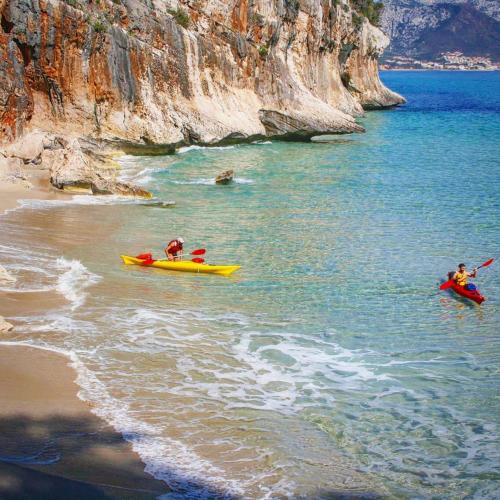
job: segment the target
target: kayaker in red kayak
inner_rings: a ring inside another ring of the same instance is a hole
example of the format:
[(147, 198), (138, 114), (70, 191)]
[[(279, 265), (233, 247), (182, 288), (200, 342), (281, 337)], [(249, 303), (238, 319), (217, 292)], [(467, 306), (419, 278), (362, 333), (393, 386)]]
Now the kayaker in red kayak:
[(459, 264), (457, 271), (448, 273), (448, 280), (440, 285), (440, 290), (444, 290), (451, 289), (458, 294), (471, 300), (480, 305), (485, 299), (477, 289), (476, 286), (471, 283), (467, 283), (468, 277), (476, 277), (478, 269), (490, 266), (494, 261), (493, 257), (479, 266), (473, 269), (472, 273), (469, 273), (466, 269), (466, 267), (464, 263)]
[(184, 239), (180, 237), (173, 240), (169, 242), (169, 243), (165, 249), (165, 253), (169, 261), (176, 261), (181, 259), (183, 254), (183, 249)]
[(476, 290), (476, 286), (471, 283), (468, 283), (468, 277), (475, 278), (477, 274), (477, 268), (473, 269), (472, 273), (468, 272), (464, 263), (460, 263), (458, 266), (458, 270), (454, 273), (451, 279), (455, 281), (457, 285), (463, 287), (467, 290)]

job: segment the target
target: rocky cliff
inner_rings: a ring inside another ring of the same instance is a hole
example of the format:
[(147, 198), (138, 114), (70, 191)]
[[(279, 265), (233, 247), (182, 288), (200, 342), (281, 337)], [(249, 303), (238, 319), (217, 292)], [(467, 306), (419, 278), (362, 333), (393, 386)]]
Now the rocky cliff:
[(403, 98), (383, 86), (378, 77), (377, 59), (390, 41), (385, 35), (352, 9), (347, 0), (65, 0), (0, 0), (0, 142), (13, 142), (28, 131), (38, 129), (55, 135), (63, 133), (79, 140), (79, 146), (108, 144), (124, 150), (142, 147), (146, 150), (161, 152), (181, 144), (244, 140), (273, 136), (301, 140), (317, 133), (345, 133), (363, 131), (353, 118), (367, 109), (383, 108), (403, 103)]

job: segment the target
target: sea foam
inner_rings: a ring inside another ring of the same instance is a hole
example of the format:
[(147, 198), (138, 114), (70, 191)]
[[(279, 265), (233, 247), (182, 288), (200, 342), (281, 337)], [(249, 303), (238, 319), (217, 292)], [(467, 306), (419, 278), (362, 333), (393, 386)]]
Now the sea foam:
[(100, 280), (99, 276), (90, 272), (79, 260), (68, 260), (63, 257), (57, 259), (56, 263), (56, 267), (63, 273), (58, 276), (56, 290), (72, 303), (70, 308), (75, 309), (81, 306), (85, 301), (87, 294), (86, 289)]
[(73, 310), (83, 305), (87, 294), (86, 289), (98, 282), (102, 278), (91, 272), (79, 260), (70, 260), (63, 257), (57, 258), (43, 251), (39, 251), (13, 246), (0, 245), (0, 258), (10, 279), (0, 281), (0, 290), (10, 292), (28, 293), (57, 291), (69, 301)]
[(44, 200), (34, 199), (30, 199), (20, 200), (17, 208), (44, 209), (48, 209), (56, 207), (61, 207), (69, 205), (101, 205), (124, 204), (140, 204), (144, 202), (144, 199), (127, 196), (117, 195), (75, 195), (64, 199), (48, 199)]
[(205, 146), (192, 145), (188, 146), (182, 147), (177, 150), (177, 154), (184, 154), (193, 151), (200, 150), (211, 151), (229, 150), (233, 149), (237, 146), (233, 145), (225, 146)]

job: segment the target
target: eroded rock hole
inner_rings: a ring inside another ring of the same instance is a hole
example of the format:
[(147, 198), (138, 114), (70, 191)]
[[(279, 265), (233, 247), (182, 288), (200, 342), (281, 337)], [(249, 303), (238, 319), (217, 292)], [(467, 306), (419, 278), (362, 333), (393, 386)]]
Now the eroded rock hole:
[(342, 74), (341, 75), (341, 80), (343, 84), (346, 89), (349, 89), (350, 85), (350, 81), (351, 79), (349, 74), (348, 73), (344, 73)]
[(23, 62), (25, 67), (29, 65), (32, 59), (33, 53), (33, 48), (30, 46), (17, 40), (14, 40), (19, 49), (21, 53), (23, 58)]
[(3, 32), (8, 34), (9, 33), (12, 31), (14, 24), (15, 23), (10, 22), (6, 19), (4, 15), (2, 15), (1, 18), (0, 22)]

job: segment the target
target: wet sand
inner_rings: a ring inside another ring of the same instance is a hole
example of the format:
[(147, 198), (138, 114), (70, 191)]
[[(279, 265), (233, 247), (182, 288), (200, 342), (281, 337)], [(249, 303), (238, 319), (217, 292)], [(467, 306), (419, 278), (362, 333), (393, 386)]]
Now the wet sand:
[(2, 402), (0, 409), (0, 498), (19, 498), (32, 495), (37, 498), (98, 498), (102, 497), (121, 498), (152, 498), (167, 492), (167, 486), (144, 472), (144, 465), (128, 443), (106, 423), (91, 413), (87, 404), (77, 398), (77, 387), (73, 380), (76, 374), (68, 365), (68, 358), (46, 350), (17, 346), (5, 346), (0, 347), (0, 391)]
[(11, 183), (3, 181), (0, 181), (0, 214), (7, 210), (15, 208), (18, 204), (18, 200), (23, 199), (45, 199), (57, 197), (57, 193), (51, 190), (45, 171), (35, 170), (32, 169), (25, 172), (28, 176), (29, 180), (33, 187), (30, 189), (26, 188), (22, 183)]
[[(76, 374), (65, 356), (46, 350), (14, 345), (0, 345), (0, 498), (73, 498), (154, 498), (169, 491), (166, 485), (144, 472), (144, 464), (123, 437), (90, 411), (90, 407), (77, 397), (78, 388), (75, 382)], [(0, 314), (6, 317), (32, 313), (45, 307), (53, 309), (58, 301), (64, 301), (58, 294), (0, 293)], [(19, 199), (34, 198), (41, 199), (62, 196), (48, 190), (41, 175), (31, 190), (19, 185), (0, 184), (0, 212), (16, 207)], [(0, 340), (7, 340), (4, 333)]]

